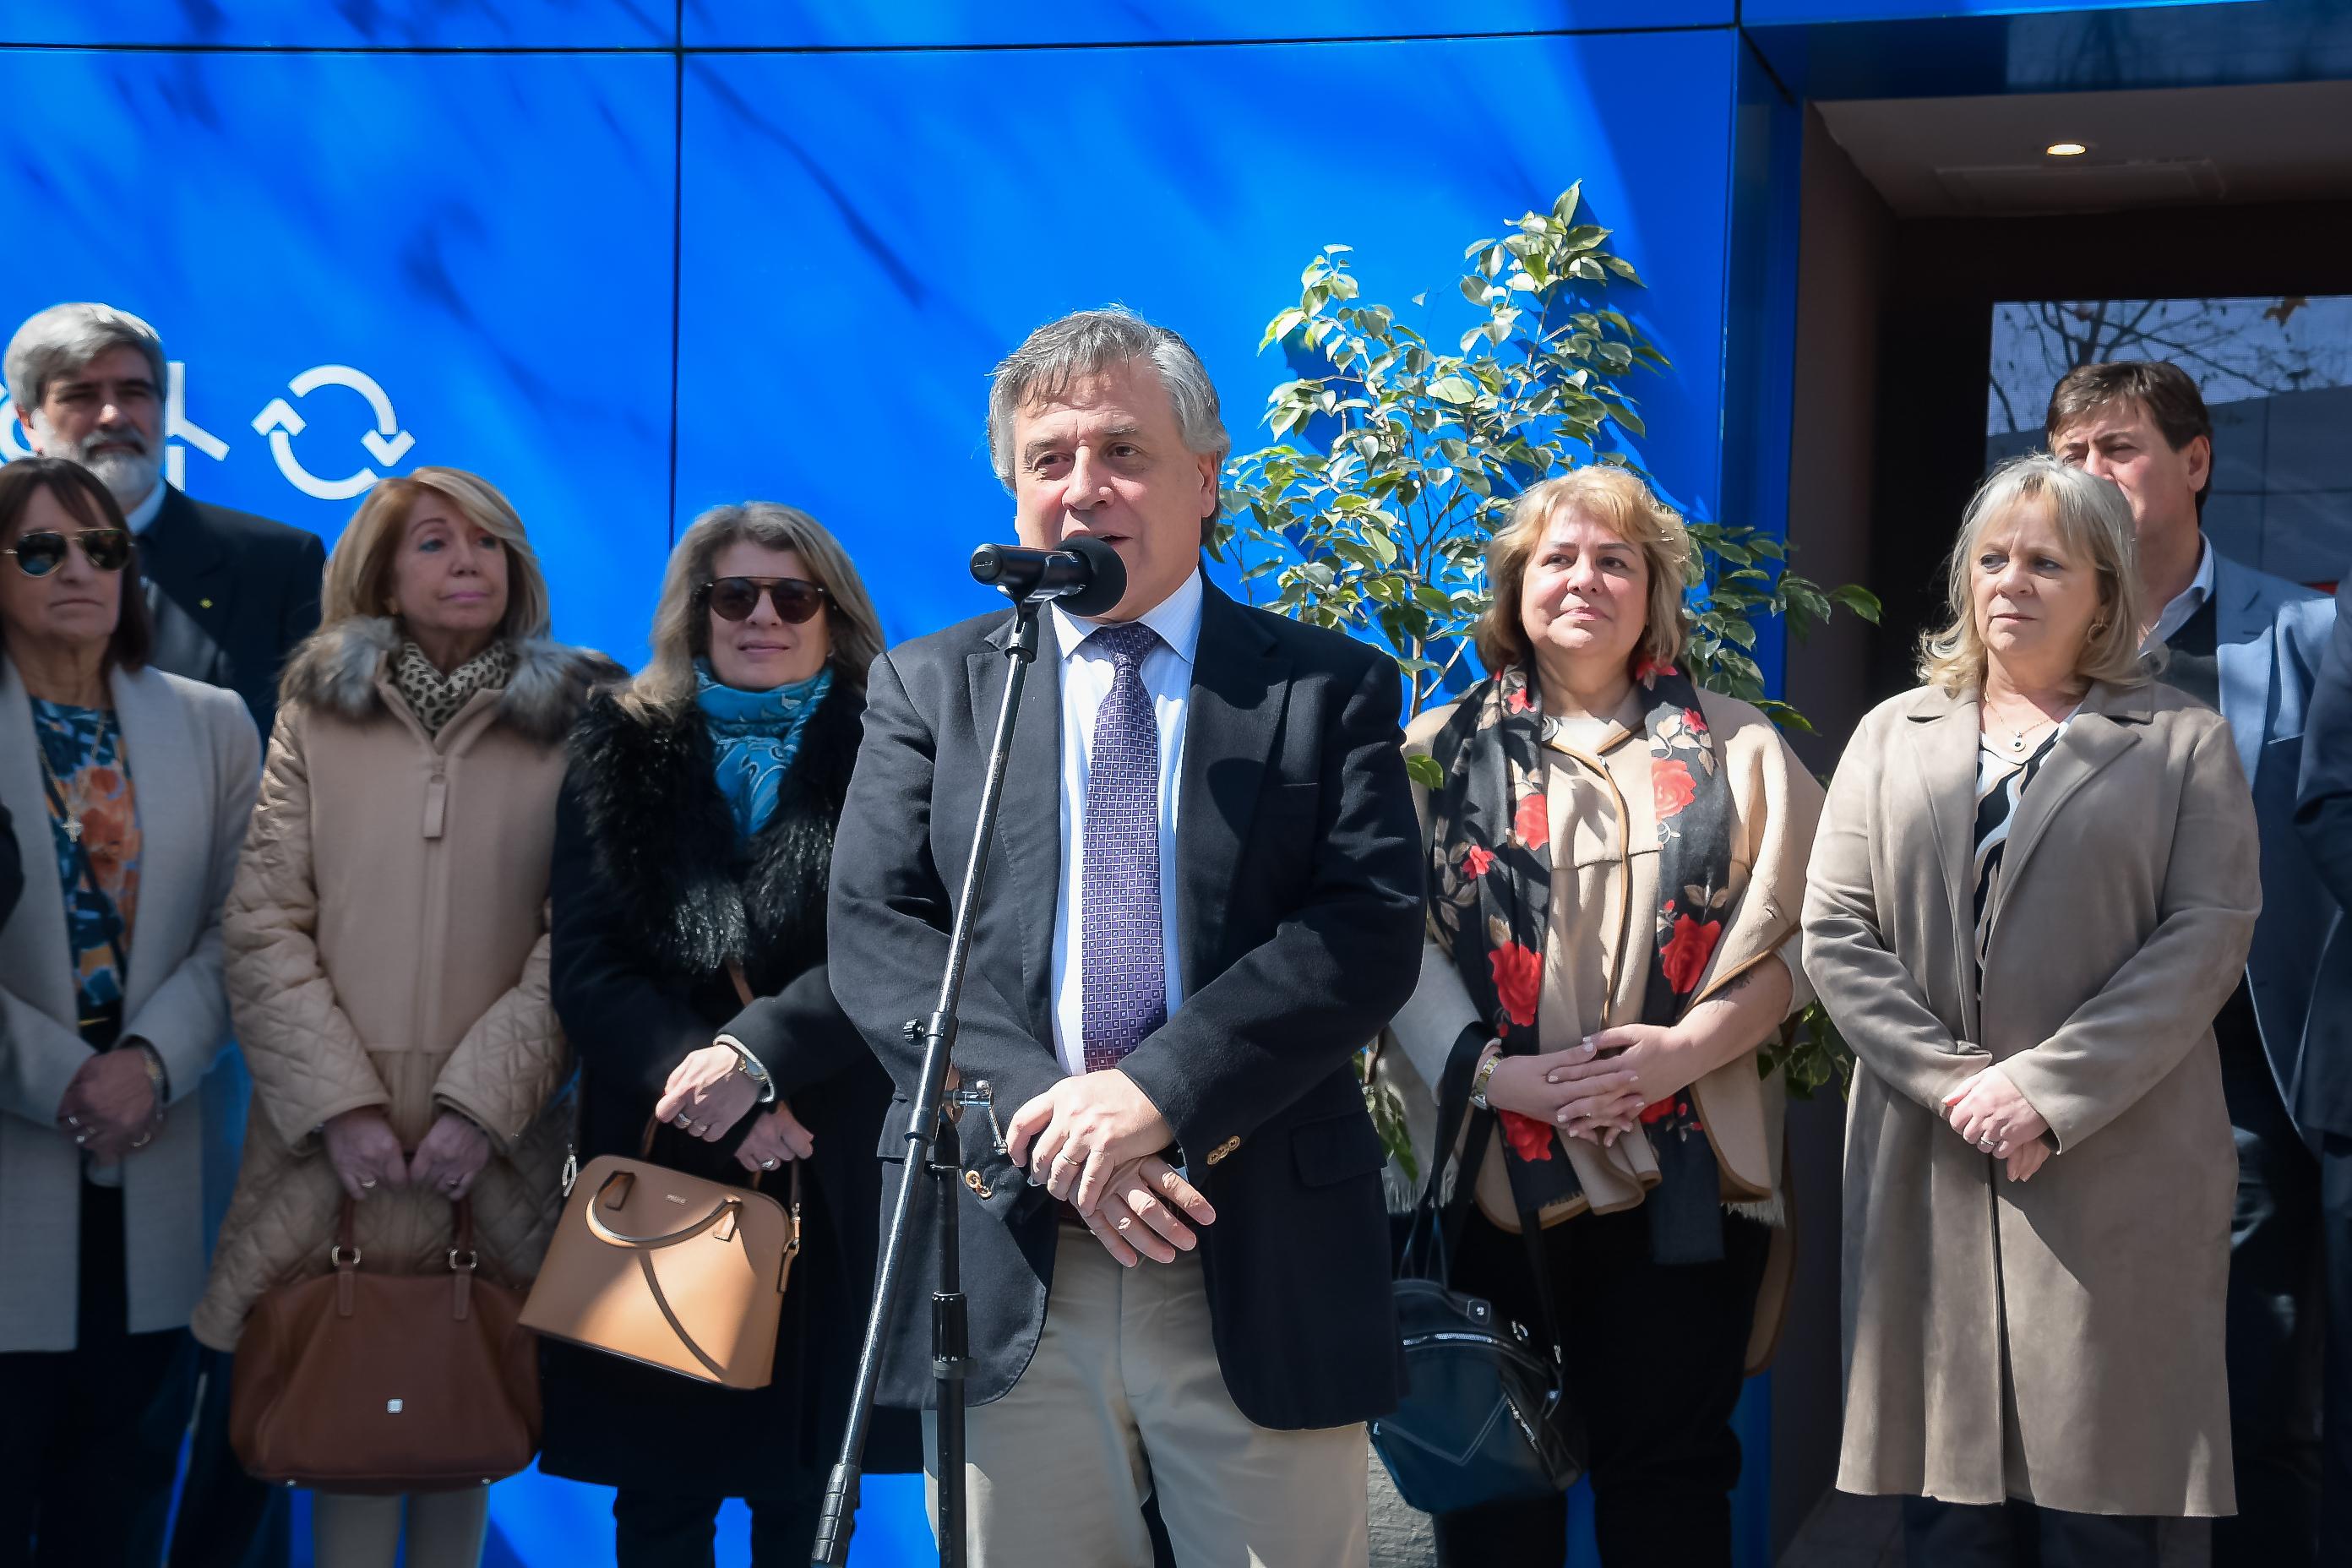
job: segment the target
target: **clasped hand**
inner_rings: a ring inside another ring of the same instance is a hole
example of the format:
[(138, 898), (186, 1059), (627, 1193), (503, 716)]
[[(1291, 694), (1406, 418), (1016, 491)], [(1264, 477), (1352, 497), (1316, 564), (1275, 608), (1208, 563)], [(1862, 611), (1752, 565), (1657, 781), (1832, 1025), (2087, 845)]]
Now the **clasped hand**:
[(89, 1057), (76, 1071), (60, 1100), (56, 1118), (57, 1125), (83, 1150), (102, 1159), (117, 1159), (149, 1142), (163, 1118), (141, 1049), (128, 1047)]
[(2005, 1160), (2008, 1177), (2014, 1181), (2027, 1181), (2049, 1157), (2050, 1146), (2042, 1140), (2050, 1126), (1997, 1064), (1973, 1074), (1944, 1098), (1945, 1113), (1950, 1125), (1965, 1141), (1983, 1152)]
[(1007, 1126), (1007, 1154), (1013, 1164), (1028, 1168), (1032, 1184), (1045, 1185), (1054, 1197), (1069, 1201), (1083, 1215), (1089, 1214), (1109, 1188), (1112, 1173), (1172, 1142), (1173, 1131), (1156, 1106), (1127, 1075), (1115, 1068), (1065, 1078), (1022, 1106)]
[(1607, 1147), (1633, 1129), (1643, 1109), (1687, 1086), (1688, 1079), (1677, 1079), (1674, 1064), (1681, 1042), (1671, 1027), (1629, 1024), (1599, 1031), (1580, 1044), (1558, 1051), (1508, 1058), (1496, 1065), (1486, 1089), (1489, 1104), (1556, 1126), (1568, 1135)]
[(370, 1106), (343, 1112), (325, 1122), (321, 1135), (328, 1160), (348, 1196), (361, 1202), (379, 1188), (395, 1189), (415, 1184), (453, 1202), (467, 1195), (493, 1152), (488, 1135), (468, 1119), (450, 1110), (440, 1112), (411, 1157), (405, 1152), (383, 1108)]

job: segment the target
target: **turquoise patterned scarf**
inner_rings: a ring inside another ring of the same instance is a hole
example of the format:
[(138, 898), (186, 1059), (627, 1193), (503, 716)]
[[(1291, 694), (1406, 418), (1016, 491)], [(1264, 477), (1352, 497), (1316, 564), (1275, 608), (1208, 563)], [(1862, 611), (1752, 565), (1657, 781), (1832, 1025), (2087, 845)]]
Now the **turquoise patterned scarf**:
[(708, 725), (716, 755), (716, 782), (731, 810), (740, 836), (749, 839), (770, 818), (777, 804), (782, 782), (800, 747), (806, 724), (831, 687), (834, 673), (829, 666), (805, 680), (762, 691), (741, 690), (719, 683), (710, 673), (707, 661), (697, 660), (697, 702)]

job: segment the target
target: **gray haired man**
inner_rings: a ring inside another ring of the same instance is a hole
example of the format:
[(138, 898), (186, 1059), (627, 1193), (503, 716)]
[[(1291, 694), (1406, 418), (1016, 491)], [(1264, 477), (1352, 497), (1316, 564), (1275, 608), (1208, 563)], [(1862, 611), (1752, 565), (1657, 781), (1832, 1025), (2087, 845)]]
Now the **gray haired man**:
[[(1423, 912), (1416, 818), (1400, 748), (1401, 684), (1392, 660), (1372, 647), (1233, 602), (1200, 569), (1226, 441), (1207, 374), (1183, 339), (1121, 310), (1084, 311), (1041, 327), (995, 372), (990, 443), (1025, 546), (1094, 537), (1126, 564), (1126, 596), (1091, 620), (1050, 606), (1024, 702), (954, 1047), (963, 1082), (989, 1081), (1001, 1116), (961, 1118), (962, 1283), (971, 1305), (968, 1479), (973, 1564), (1150, 1565), (1143, 1500), (1155, 1500), (1178, 1563), (1360, 1567), (1367, 1559), (1364, 1422), (1394, 1407), (1401, 1383), (1378, 1138), (1350, 1063), (1405, 999), (1417, 975)], [(891, 649), (873, 663), (864, 740), (837, 834), (830, 912), (835, 994), (905, 1094), (915, 1091), (921, 1049), (900, 1028), (933, 1005), (952, 905), (943, 874), (965, 864), (1007, 662), (1002, 610)], [(930, 1389), (921, 1247), (885, 1355), (884, 1400), (919, 1406)]]
[[(136, 315), (103, 304), (67, 302), (43, 310), (22, 324), (6, 347), (4, 369), (16, 419), (36, 453), (81, 462), (114, 494), (134, 531), (156, 634), (152, 663), (165, 671), (236, 690), (267, 740), (274, 717), (278, 673), (289, 651), (317, 626), (325, 549), (317, 535), (277, 521), (193, 500), (162, 476), (169, 366), (158, 332)], [(245, 1477), (226, 1439), (230, 1358), (205, 1351), (202, 1366), (205, 1393), (174, 1531), (171, 1568), (265, 1568), (288, 1557), (287, 1511), (280, 1496)], [(216, 1232), (235, 1176), (248, 1082), (233, 1054), (208, 1074), (204, 1086), (206, 1128), (223, 1130), (205, 1151), (207, 1228)]]

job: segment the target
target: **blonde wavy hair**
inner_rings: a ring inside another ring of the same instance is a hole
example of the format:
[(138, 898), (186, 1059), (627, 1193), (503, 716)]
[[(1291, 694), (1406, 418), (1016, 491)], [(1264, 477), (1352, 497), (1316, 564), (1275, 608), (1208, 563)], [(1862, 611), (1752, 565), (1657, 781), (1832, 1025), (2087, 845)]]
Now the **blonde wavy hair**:
[(1647, 568), (1648, 588), (1643, 634), (1631, 658), (1635, 667), (1646, 660), (1671, 665), (1680, 659), (1688, 637), (1685, 599), (1696, 554), (1683, 517), (1661, 501), (1643, 480), (1625, 468), (1597, 464), (1538, 482), (1518, 496), (1504, 526), (1492, 537), (1486, 554), (1492, 601), (1473, 631), (1474, 643), (1488, 672), (1531, 661), (1533, 650), (1522, 619), (1520, 603), (1527, 568), (1554, 517), (1564, 511), (1579, 511), (1640, 550)]
[(619, 696), (623, 708), (640, 721), (674, 719), (693, 704), (697, 689), (695, 661), (709, 652), (709, 611), (700, 601), (701, 592), (716, 578), (714, 561), (729, 545), (746, 541), (773, 551), (796, 552), (810, 579), (826, 591), (824, 614), (837, 680), (863, 695), (869, 666), (884, 647), (878, 616), (846, 551), (829, 531), (806, 512), (778, 502), (749, 501), (716, 507), (698, 516), (678, 539), (669, 559), (650, 635), (652, 659)]
[(429, 494), (447, 503), (469, 522), (499, 541), (505, 549), (509, 570), (508, 599), (499, 635), (512, 641), (547, 637), (551, 624), (550, 602), (544, 578), (518, 512), (499, 489), (476, 474), (449, 468), (423, 467), (404, 477), (383, 480), (370, 490), (328, 559), (322, 588), (321, 628), (360, 616), (397, 616), (392, 595), (394, 563), (415, 505)]
[(2034, 453), (2010, 459), (1992, 470), (1969, 504), (1947, 570), (1948, 624), (1923, 637), (1918, 668), (1922, 680), (1955, 696), (1981, 689), (1988, 653), (1975, 614), (1971, 590), (1975, 561), (1985, 533), (2023, 504), (2047, 502), (2062, 545), (2070, 554), (2090, 563), (2097, 575), (2101, 607), (2076, 658), (2075, 675), (2082, 679), (2132, 686), (2150, 679), (2152, 668), (2140, 655), (2143, 606), (2137, 568), (2136, 540), (2128, 502), (2115, 484), (2045, 454)]

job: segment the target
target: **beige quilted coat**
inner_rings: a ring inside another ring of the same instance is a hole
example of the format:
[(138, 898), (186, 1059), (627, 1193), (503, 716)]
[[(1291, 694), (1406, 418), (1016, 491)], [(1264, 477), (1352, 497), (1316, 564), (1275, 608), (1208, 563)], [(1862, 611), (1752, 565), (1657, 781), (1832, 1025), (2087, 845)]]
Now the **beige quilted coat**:
[[(386, 673), (400, 636), (391, 621), (360, 618), (322, 629), (289, 660), (255, 814), (223, 922), (230, 1007), (256, 1090), (239, 1179), (192, 1330), (205, 1344), (232, 1350), (257, 1296), (274, 1285), (326, 1271), (342, 1196), (316, 1130), (352, 1108), (380, 1106), (412, 1149), (444, 1108), (457, 1110), (491, 1133), (496, 1153), (471, 1190), (482, 1275), (517, 1286), (533, 1275), (557, 1211), (567, 1120), (559, 1099), (570, 1066), (548, 993), (547, 892), (555, 805), (564, 766), (563, 738), (591, 681), (620, 675), (603, 657), (539, 639), (517, 644), (517, 672), (505, 689), (479, 691), (431, 738), (414, 719)], [(379, 1189), (359, 1206), (356, 1237), (366, 1268), (412, 1272), (445, 1268), (452, 1225), (448, 1205), (426, 1194)]]

